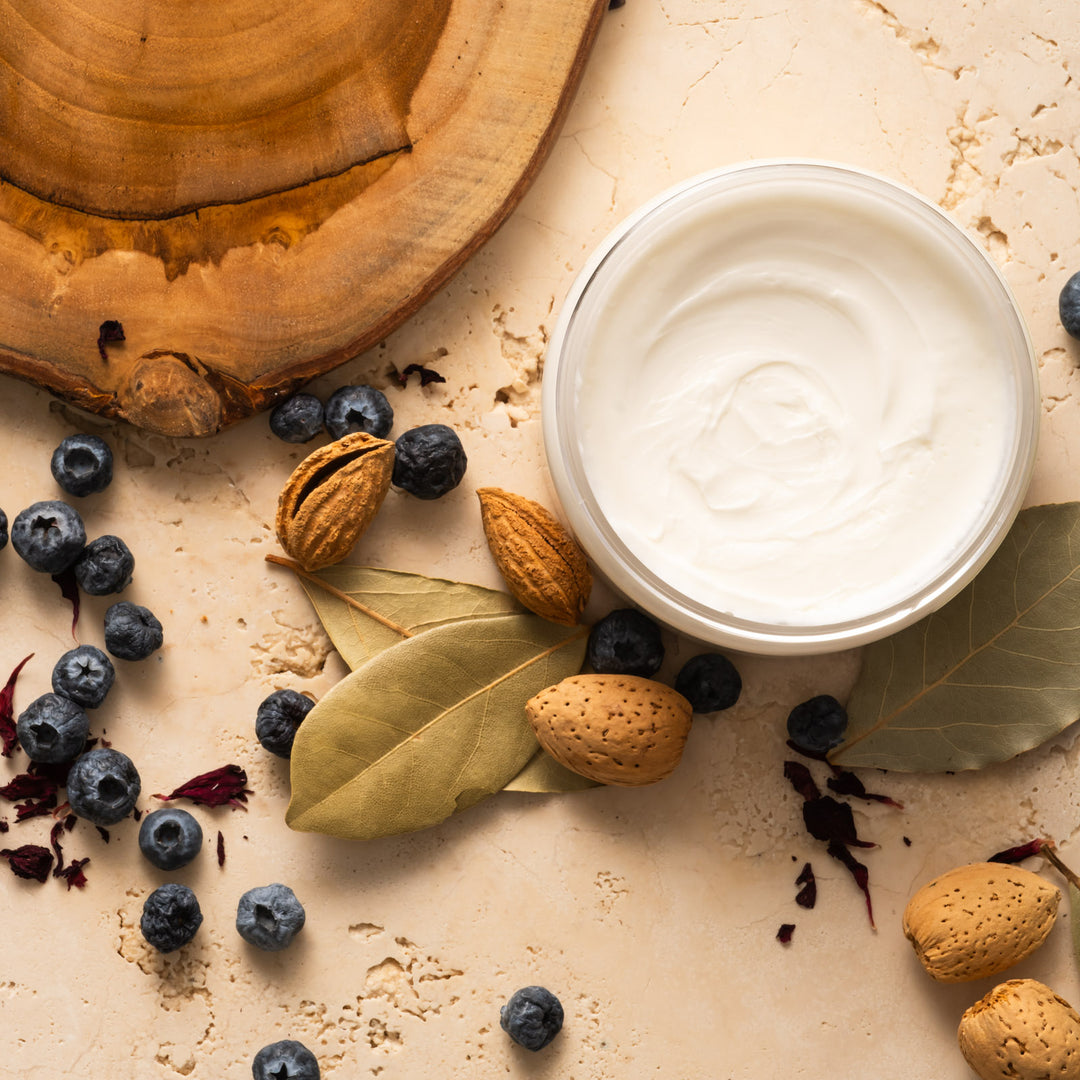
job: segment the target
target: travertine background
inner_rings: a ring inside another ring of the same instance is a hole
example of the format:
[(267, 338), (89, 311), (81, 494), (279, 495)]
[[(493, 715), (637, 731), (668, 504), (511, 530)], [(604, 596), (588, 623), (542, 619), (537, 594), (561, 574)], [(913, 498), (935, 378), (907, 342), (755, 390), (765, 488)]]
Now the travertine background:
[[(316, 1050), (326, 1077), (715, 1080), (844, 1077), (967, 1080), (953, 1037), (959, 1015), (992, 981), (945, 989), (929, 983), (899, 931), (899, 915), (912, 889), (937, 872), (1042, 833), (1080, 864), (1080, 753), (1074, 731), (1008, 765), (961, 777), (866, 776), (867, 784), (904, 802), (903, 812), (872, 803), (855, 809), (860, 832), (881, 845), (868, 853), (878, 931), (872, 931), (854, 884), (801, 829), (800, 801), (782, 778), (784, 717), (811, 693), (847, 691), (858, 656), (799, 661), (740, 660), (746, 693), (731, 715), (697, 719), (683, 765), (657, 788), (546, 797), (504, 794), (426, 833), (360, 845), (292, 833), (284, 826), (288, 766), (263, 752), (252, 735), (255, 706), (273, 688), (289, 686), (321, 696), (345, 671), (289, 573), (266, 566), (277, 491), (302, 452), (275, 440), (260, 417), (209, 442), (174, 442), (88, 418), (19, 383), (0, 385), (1, 504), (10, 516), (36, 499), (57, 496), (47, 458), (60, 437), (77, 429), (102, 433), (118, 454), (114, 487), (82, 503), (90, 534), (122, 534), (138, 558), (131, 598), (154, 609), (166, 627), (166, 648), (146, 664), (126, 664), (94, 727), (136, 760), (148, 796), (230, 760), (246, 767), (255, 793), (248, 812), (196, 810), (208, 838), (205, 856), (177, 875), (158, 874), (138, 854), (134, 822), (113, 828), (108, 846), (83, 822), (65, 839), (68, 856), (91, 856), (84, 892), (16, 880), (1, 867), (0, 1021), (8, 1074), (29, 1080), (66, 1077), (243, 1080), (259, 1046), (295, 1036)], [(492, 483), (550, 502), (537, 419), (544, 344), (574, 274), (606, 231), (644, 199), (697, 171), (749, 158), (802, 155), (855, 163), (907, 183), (948, 208), (1000, 263), (1028, 321), (1042, 368), (1045, 417), (1031, 503), (1080, 497), (1072, 454), (1080, 429), (1074, 392), (1079, 352), (1057, 325), (1056, 294), (1080, 261), (1080, 89), (1069, 72), (1080, 60), (1074, 5), (1018, 0), (889, 0), (630, 0), (607, 16), (576, 103), (550, 161), (512, 219), (444, 293), (382, 345), (317, 383), (317, 392), (368, 379), (386, 388), (397, 414), (396, 430), (442, 420), (458, 429), (471, 459), (464, 485), (440, 503), (422, 504), (394, 492), (354, 560), (498, 585), (483, 540), (473, 489)], [(1, 675), (34, 650), (17, 690), (17, 709), (47, 688), (53, 660), (70, 645), (68, 613), (53, 584), (2, 552)], [(238, 895), (270, 880), (290, 883), (307, 907), (308, 924), (292, 950), (272, 956), (245, 946), (232, 929)], [(143, 897), (166, 877), (193, 885), (207, 918), (194, 944), (167, 958), (151, 953), (136, 929)], [(498, 1007), (516, 987), (539, 981), (560, 995), (568, 1014), (563, 1035), (539, 1056), (513, 1046), (498, 1028)], [(1066, 918), (1041, 952), (1020, 968), (1080, 1004)], [(437, 367), (447, 384), (397, 388), (392, 372), (414, 361)], [(794, 878), (808, 859), (819, 876), (818, 908), (796, 908)], [(11, 826), (5, 844), (47, 843), (48, 818)], [(80, 640), (100, 644), (103, 600), (85, 601)], [(669, 673), (695, 648), (669, 638)], [(774, 940), (779, 924), (797, 924), (790, 948)], [(211, 849), (220, 828), (228, 858), (219, 870)], [(613, 601), (600, 591), (590, 611), (601, 615)], [(0, 764), (1, 781), (24, 763)]]

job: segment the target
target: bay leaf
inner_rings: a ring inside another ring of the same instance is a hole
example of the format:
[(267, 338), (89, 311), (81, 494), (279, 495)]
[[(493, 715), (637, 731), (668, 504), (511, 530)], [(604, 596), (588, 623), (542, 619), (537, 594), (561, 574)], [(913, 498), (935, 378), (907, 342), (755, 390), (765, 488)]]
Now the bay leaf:
[(564, 767), (541, 747), (517, 775), (504, 786), (503, 791), (534, 793), (561, 793), (578, 791), (603, 786), (596, 781), (587, 778)]
[(1051, 738), (1080, 717), (1080, 503), (1038, 506), (1022, 511), (998, 551), (968, 587), (937, 612), (889, 638), (865, 647), (863, 666), (848, 703), (849, 726), (846, 740), (829, 758), (842, 766), (930, 772), (975, 769), (1008, 759)]
[(525, 700), (581, 668), (588, 628), (560, 626), (529, 614), (512, 614), (461, 621), (435, 627), (383, 650), (332, 688), (306, 717), (298, 731), (291, 758), (292, 796), (285, 819), (291, 828), (353, 839), (369, 839), (425, 828), (501, 789), (523, 769), (536, 750), (536, 739), (524, 713)]
[(294, 568), (331, 641), (347, 665), (354, 670), (381, 651), (411, 636), (460, 620), (491, 617), (525, 611), (509, 594), (475, 585), (382, 568), (335, 565), (316, 572), (306, 572), (289, 561), (274, 559)]

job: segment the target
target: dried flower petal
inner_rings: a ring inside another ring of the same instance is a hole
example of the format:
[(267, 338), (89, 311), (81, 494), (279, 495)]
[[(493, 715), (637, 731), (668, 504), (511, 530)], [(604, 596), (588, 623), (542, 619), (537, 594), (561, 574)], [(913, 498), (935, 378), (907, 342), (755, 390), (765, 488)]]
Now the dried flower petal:
[(860, 778), (855, 773), (844, 770), (836, 770), (835, 775), (827, 780), (827, 787), (838, 794), (850, 796), (869, 801), (876, 801), (903, 810), (903, 804), (898, 802), (887, 796), (868, 792)]
[(32, 800), (16, 805), (16, 823), (35, 817), (48, 815), (57, 805), (57, 796), (53, 794), (41, 800), (37, 801)]
[(827, 842), (859, 847), (875, 847), (874, 843), (858, 839), (851, 806), (828, 796), (822, 796), (815, 799), (807, 800), (803, 806), (804, 823), (809, 833), (816, 838)]
[(1047, 842), (1042, 838), (1036, 838), (1024, 844), (1001, 851), (991, 856), (987, 861), (1006, 864), (1016, 864), (1042, 852)]
[(225, 851), (224, 838), (222, 832), (218, 830), (217, 837), (217, 859), (219, 867), (223, 867), (225, 860)]
[(795, 928), (795, 924), (785, 923), (780, 926), (776, 936), (778, 941), (782, 944), (786, 945), (791, 942), (793, 933)]
[(18, 774), (7, 784), (0, 788), (0, 798), (13, 802), (23, 799), (34, 799), (43, 798), (56, 793), (58, 785), (49, 777), (29, 772)]
[(424, 387), (433, 382), (442, 383), (446, 382), (445, 378), (432, 369), (427, 368), (417, 363), (411, 363), (404, 368), (402, 372), (398, 375), (398, 380), (401, 385), (406, 385), (410, 374), (415, 372), (420, 374), (420, 386)]
[(229, 805), (235, 808), (247, 808), (242, 806), (253, 792), (246, 788), (247, 779), (246, 772), (238, 765), (230, 764), (195, 777), (177, 788), (168, 795), (155, 794), (154, 797), (163, 801), (185, 798), (199, 805), (210, 807)]
[(101, 826), (95, 826), (104, 843), (108, 844), (110, 841), (110, 834), (108, 830)]
[(72, 605), (73, 612), (71, 628), (72, 637), (76, 638), (76, 629), (80, 612), (80, 594), (73, 567), (69, 567), (58, 574), (52, 575), (52, 580), (59, 586), (63, 598), (69, 601)]
[(53, 861), (53, 854), (49, 849), (39, 845), (28, 844), (15, 849), (0, 849), (0, 857), (7, 858), (12, 872), (18, 877), (43, 883), (47, 880)]
[(29, 654), (15, 668), (0, 693), (0, 740), (2, 744), (0, 751), (0, 756), (9, 757), (17, 744), (17, 732), (15, 724), (13, 704), (13, 697), (16, 680), (23, 667), (34, 654)]
[(56, 857), (56, 869), (52, 872), (56, 877), (59, 873), (60, 867), (63, 862), (63, 851), (59, 841), (60, 836), (64, 830), (64, 823), (61, 821), (57, 821), (50, 831), (50, 844)]
[(807, 861), (794, 884), (802, 886), (795, 899), (797, 904), (802, 907), (808, 909), (814, 908), (817, 896), (816, 879), (810, 863)]
[(820, 797), (820, 792), (809, 771), (805, 766), (798, 762), (792, 761), (784, 761), (784, 775), (791, 783), (797, 792), (806, 800), (812, 800)]
[(81, 889), (88, 883), (82, 868), (90, 861), (89, 856), (85, 858), (74, 860), (65, 868), (54, 873), (58, 876), (66, 879), (68, 891), (74, 886)]
[(99, 353), (103, 362), (108, 363), (108, 357), (106, 351), (106, 344), (125, 341), (125, 337), (121, 322), (114, 320), (106, 320), (100, 325), (97, 343)]
[(866, 866), (854, 858), (850, 851), (843, 845), (834, 841), (827, 847), (827, 853), (848, 868), (857, 884), (864, 894), (871, 928), (876, 929), (874, 921), (869, 886), (868, 870)]

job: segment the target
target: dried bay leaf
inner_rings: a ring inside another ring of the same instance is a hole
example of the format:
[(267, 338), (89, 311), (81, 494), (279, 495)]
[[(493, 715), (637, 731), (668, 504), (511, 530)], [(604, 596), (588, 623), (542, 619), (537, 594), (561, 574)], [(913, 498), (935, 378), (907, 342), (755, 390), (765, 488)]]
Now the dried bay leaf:
[(928, 772), (974, 769), (1008, 759), (1051, 738), (1080, 717), (1080, 503), (1038, 506), (1022, 511), (998, 551), (970, 585), (936, 613), (885, 640), (865, 647), (862, 670), (848, 703), (849, 725), (847, 740), (829, 758), (841, 765)]
[(603, 786), (598, 782), (585, 777), (568, 769), (559, 763), (544, 750), (540, 748), (517, 775), (503, 787), (503, 791), (534, 793), (561, 793), (578, 791)]
[(332, 643), (349, 667), (355, 670), (384, 649), (422, 632), (456, 621), (491, 617), (525, 611), (509, 594), (474, 585), (381, 568), (335, 565), (310, 574), (289, 560), (272, 557), (267, 560), (294, 569)]
[(432, 628), (378, 653), (335, 686), (306, 717), (297, 734), (291, 761), (292, 798), (285, 818), (291, 828), (353, 839), (370, 839), (425, 828), (501, 789), (523, 769), (536, 752), (536, 740), (522, 705), (538, 691), (581, 669), (588, 630), (558, 626), (534, 615), (512, 614), (471, 619)]

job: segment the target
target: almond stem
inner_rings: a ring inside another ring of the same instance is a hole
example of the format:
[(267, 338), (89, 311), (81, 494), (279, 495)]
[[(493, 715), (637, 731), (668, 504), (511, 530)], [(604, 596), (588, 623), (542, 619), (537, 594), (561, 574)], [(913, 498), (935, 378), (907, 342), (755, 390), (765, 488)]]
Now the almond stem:
[(332, 586), (314, 573), (307, 571), (297, 561), (269, 553), (264, 556), (267, 562), (291, 569), (299, 576), (315, 584), (322, 589), (381, 624), (405, 638), (410, 638), (415, 635), (406, 629), (396, 624), (360, 602), (348, 594)]
[(1038, 854), (1043, 854), (1066, 880), (1076, 888), (1080, 890), (1080, 879), (1057, 855), (1053, 841), (1045, 840)]

